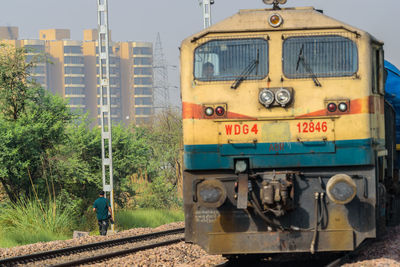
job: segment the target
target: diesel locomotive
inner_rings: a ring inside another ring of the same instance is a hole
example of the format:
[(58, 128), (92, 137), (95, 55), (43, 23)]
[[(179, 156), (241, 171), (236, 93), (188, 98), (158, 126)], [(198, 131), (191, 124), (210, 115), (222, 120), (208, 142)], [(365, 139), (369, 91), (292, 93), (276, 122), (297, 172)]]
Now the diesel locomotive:
[[(396, 147), (396, 118), (395, 107), (387, 98), (395, 99), (395, 87), (385, 99), (385, 83), (389, 77), (384, 61), (383, 43), (364, 31), (327, 16), (322, 11), (311, 8), (285, 8), (281, 6), (287, 0), (265, 0), (272, 8), (242, 11), (184, 40), (181, 45), (181, 86), (184, 150), (184, 181), (185, 240), (199, 245), (211, 254), (231, 255), (306, 252), (312, 253), (355, 250), (365, 239), (375, 238), (385, 231), (387, 225), (399, 222), (399, 166)], [(391, 73), (391, 85), (400, 87), (400, 75)]]

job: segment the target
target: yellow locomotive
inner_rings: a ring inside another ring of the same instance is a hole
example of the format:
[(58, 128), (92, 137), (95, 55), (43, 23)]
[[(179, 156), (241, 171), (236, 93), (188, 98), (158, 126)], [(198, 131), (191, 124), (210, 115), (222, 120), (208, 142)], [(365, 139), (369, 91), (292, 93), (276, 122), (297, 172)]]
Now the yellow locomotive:
[(312, 8), (280, 8), (278, 0), (266, 0), (274, 5), (272, 9), (244, 10), (184, 40), (181, 46), (181, 79), (184, 143), (184, 188), (185, 240), (202, 246), (210, 254), (235, 254), (340, 251), (353, 250), (367, 238), (375, 238), (388, 222), (395, 220), (396, 198), (398, 187), (395, 142), (395, 114), (391, 105), (385, 101), (385, 73), (382, 43), (366, 32), (331, 18)]

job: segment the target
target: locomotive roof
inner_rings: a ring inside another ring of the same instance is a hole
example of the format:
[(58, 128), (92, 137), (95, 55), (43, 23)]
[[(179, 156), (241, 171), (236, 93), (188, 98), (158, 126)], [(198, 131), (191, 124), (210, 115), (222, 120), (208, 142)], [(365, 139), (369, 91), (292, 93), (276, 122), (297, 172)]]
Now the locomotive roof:
[[(297, 7), (295, 8), (283, 8), (279, 10), (269, 9), (249, 9), (241, 10), (233, 16), (227, 18), (188, 38), (192, 42), (201, 38), (211, 33), (248, 32), (283, 31), (281, 30), (319, 30), (341, 28), (359, 34), (368, 34), (374, 41), (382, 43), (366, 32), (323, 14), (312, 7)], [(268, 23), (269, 16), (275, 13), (281, 15), (283, 19), (283, 23), (280, 27), (274, 28)]]

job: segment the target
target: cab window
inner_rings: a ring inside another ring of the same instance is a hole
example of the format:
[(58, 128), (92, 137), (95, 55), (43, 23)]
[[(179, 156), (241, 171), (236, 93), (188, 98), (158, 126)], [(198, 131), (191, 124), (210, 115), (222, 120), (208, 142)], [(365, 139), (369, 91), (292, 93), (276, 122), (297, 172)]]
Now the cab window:
[(194, 60), (194, 78), (201, 81), (223, 81), (234, 80), (243, 75), (246, 75), (246, 79), (262, 79), (266, 77), (268, 73), (268, 44), (267, 40), (260, 38), (254, 38), (250, 39), (233, 39), (213, 40), (205, 43), (195, 49)]
[(351, 39), (336, 35), (330, 35), (326, 36), (312, 36), (290, 37), (285, 40), (283, 44), (283, 71), (286, 77), (295, 79), (298, 78), (325, 77), (336, 77), (351, 76), (357, 73), (358, 67), (358, 53), (356, 44)]
[(373, 44), (372, 49), (372, 92), (376, 94), (380, 93), (378, 94), (384, 95), (384, 79), (385, 81), (384, 72), (384, 56), (382, 47)]

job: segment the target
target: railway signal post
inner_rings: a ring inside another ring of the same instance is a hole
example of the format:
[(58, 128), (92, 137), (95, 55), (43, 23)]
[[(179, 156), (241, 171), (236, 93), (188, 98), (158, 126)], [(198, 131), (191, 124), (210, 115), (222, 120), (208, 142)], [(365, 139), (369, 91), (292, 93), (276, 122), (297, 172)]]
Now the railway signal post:
[(208, 28), (212, 24), (211, 15), (211, 5), (214, 4), (214, 0), (202, 0), (201, 2), (203, 14), (203, 22), (204, 28)]

